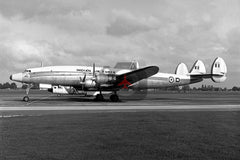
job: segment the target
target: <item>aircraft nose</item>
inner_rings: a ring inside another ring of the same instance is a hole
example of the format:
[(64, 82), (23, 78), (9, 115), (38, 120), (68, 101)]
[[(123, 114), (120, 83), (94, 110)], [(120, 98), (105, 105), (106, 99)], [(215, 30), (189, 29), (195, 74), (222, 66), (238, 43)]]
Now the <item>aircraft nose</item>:
[(23, 74), (21, 73), (16, 73), (18, 74), (14, 74), (10, 76), (10, 80), (17, 81), (18, 82), (22, 82), (23, 76)]
[(12, 80), (12, 75), (10, 75), (10, 80)]

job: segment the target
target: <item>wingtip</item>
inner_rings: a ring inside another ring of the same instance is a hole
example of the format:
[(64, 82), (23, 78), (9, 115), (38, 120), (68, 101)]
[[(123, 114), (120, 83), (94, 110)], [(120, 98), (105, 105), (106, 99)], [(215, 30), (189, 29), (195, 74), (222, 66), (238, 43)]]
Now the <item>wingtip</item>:
[(151, 66), (155, 71), (157, 73), (159, 71), (159, 67), (157, 66)]

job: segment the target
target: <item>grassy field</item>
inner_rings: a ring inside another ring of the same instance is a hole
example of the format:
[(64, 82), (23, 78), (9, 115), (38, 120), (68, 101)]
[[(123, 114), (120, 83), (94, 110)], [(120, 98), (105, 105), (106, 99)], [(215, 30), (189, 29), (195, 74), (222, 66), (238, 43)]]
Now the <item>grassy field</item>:
[(138, 160), (163, 159), (180, 159), (184, 160), (189, 159), (239, 159), (240, 155), (240, 112), (206, 111), (196, 112), (198, 111), (173, 111), (169, 112), (159, 111), (153, 112), (106, 112), (86, 113), (66, 114), (5, 118), (0, 119), (0, 127), (1, 141), (0, 139), (1, 160), (15, 159), (18, 160), (48, 160), (91, 159), (109, 159), (130, 160), (134, 159)]

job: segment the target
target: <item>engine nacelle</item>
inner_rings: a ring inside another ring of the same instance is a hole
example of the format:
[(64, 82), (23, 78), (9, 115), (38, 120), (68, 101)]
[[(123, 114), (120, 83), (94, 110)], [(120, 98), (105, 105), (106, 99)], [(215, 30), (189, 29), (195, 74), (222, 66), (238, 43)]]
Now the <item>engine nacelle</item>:
[(112, 83), (116, 82), (116, 75), (114, 74), (106, 74), (108, 75), (104, 74), (100, 74), (96, 76), (96, 82), (99, 84), (114, 84)]
[(96, 82), (90, 79), (87, 79), (85, 82), (84, 87), (88, 88), (92, 88), (96, 87)]

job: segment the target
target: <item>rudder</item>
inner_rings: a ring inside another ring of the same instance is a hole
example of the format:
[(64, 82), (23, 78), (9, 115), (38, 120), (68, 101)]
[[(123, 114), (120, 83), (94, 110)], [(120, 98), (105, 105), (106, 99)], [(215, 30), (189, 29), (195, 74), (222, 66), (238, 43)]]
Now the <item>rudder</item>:
[(214, 61), (212, 65), (211, 72), (212, 76), (211, 78), (214, 82), (218, 83), (223, 82), (226, 80), (227, 67), (225, 62), (221, 57), (217, 57)]

